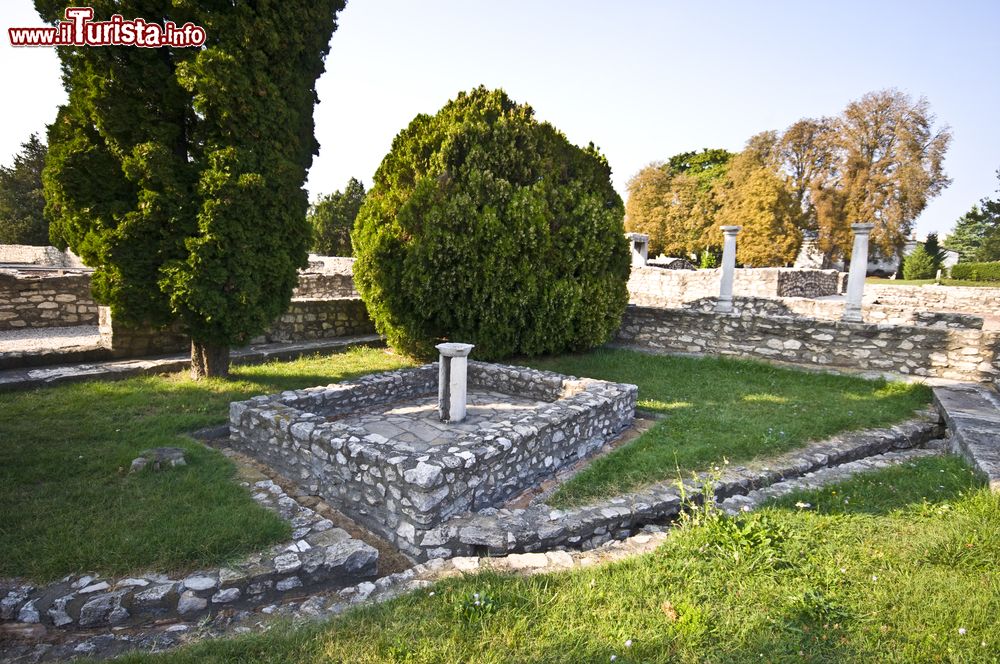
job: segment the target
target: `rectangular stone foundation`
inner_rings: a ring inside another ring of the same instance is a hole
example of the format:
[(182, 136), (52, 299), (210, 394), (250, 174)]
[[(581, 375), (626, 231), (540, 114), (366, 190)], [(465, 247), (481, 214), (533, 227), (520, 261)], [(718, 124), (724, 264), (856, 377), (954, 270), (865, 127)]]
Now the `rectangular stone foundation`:
[(354, 382), (269, 395), (230, 404), (230, 427), (233, 447), (267, 464), (327, 500), (356, 521), (397, 544), (405, 553), (424, 559), (439, 545), (436, 527), (455, 516), (499, 505), (565, 466), (594, 452), (632, 422), (638, 389), (633, 385), (575, 378), (525, 368), (469, 362), (470, 420), (457, 425), (440, 423), (432, 406), (437, 392), (438, 364), (362, 377)]

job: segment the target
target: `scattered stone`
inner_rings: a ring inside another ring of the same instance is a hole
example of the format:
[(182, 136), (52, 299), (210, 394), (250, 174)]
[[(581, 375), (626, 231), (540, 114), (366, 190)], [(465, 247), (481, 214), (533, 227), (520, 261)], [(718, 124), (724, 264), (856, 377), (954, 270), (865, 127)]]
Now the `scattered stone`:
[(130, 473), (138, 472), (149, 466), (153, 471), (159, 471), (174, 467), (182, 466), (186, 465), (185, 451), (183, 449), (174, 447), (158, 447), (141, 452), (139, 456), (131, 462)]
[(184, 587), (189, 590), (199, 591), (212, 589), (218, 585), (218, 581), (214, 576), (200, 575), (193, 575), (186, 578), (183, 582)]
[(241, 595), (241, 592), (239, 588), (228, 588), (230, 589), (220, 590), (214, 594), (211, 599), (212, 603), (227, 603), (235, 601), (239, 599)]

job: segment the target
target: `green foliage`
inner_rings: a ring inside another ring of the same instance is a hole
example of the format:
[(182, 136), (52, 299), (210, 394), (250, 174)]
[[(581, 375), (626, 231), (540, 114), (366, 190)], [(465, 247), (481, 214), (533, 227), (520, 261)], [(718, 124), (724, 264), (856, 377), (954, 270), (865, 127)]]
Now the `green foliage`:
[(350, 234), (357, 216), (365, 197), (365, 189), (363, 183), (352, 177), (348, 182), (343, 192), (339, 191), (321, 198), (310, 208), (308, 219), (312, 232), (312, 250), (322, 255), (335, 256), (353, 256)]
[(657, 356), (622, 350), (601, 349), (587, 354), (538, 359), (530, 364), (534, 367), (566, 374), (636, 384), (639, 388), (639, 409), (653, 413), (660, 421), (636, 439), (593, 461), (561, 486), (547, 502), (558, 507), (585, 505), (593, 499), (632, 491), (646, 484), (675, 478), (678, 467), (684, 473), (707, 471), (724, 458), (735, 464), (788, 451), (844, 431), (891, 425), (908, 417), (931, 401), (930, 389), (923, 385), (865, 380), (857, 377), (828, 375), (779, 368), (756, 362), (725, 359)]
[(958, 263), (951, 268), (951, 278), (973, 281), (1000, 281), (1000, 261), (995, 262), (967, 263)]
[(929, 279), (934, 278), (936, 274), (935, 260), (927, 251), (924, 245), (920, 244), (915, 248), (913, 252), (906, 256), (903, 261), (903, 273), (904, 279), (910, 280)]
[(19, 244), (45, 246), (49, 244), (48, 224), (44, 215), (44, 200), (42, 188), (42, 174), (47, 150), (36, 134), (31, 134), (28, 140), (22, 144), (20, 153), (15, 155), (13, 165), (0, 167), (0, 244)]
[[(409, 363), (381, 349), (359, 348), (341, 354), (234, 368), (232, 381), (190, 381), (179, 375), (139, 377), (116, 382), (94, 381), (0, 395), (0, 576), (50, 581), (75, 572), (98, 572), (104, 576), (133, 574), (147, 570), (178, 572), (218, 565), (289, 537), (290, 527), (274, 513), (260, 507), (238, 483), (232, 462), (218, 452), (192, 439), (187, 432), (227, 422), (229, 403), (257, 395), (314, 386), (321, 376), (325, 382), (348, 380), (367, 373), (402, 368)], [(187, 465), (167, 472), (128, 474), (129, 464), (141, 451), (158, 446), (182, 447), (187, 453)], [(41, 412), (46, 426), (38, 426)]]
[(699, 259), (699, 269), (713, 269), (719, 267), (721, 262), (721, 258), (718, 252), (708, 249), (701, 252)]
[(628, 183), (629, 196), (626, 208), (626, 230), (650, 235), (650, 255), (664, 254), (678, 256), (702, 252), (707, 247), (717, 249), (721, 247), (721, 242), (714, 232), (717, 205), (713, 185), (725, 175), (732, 153), (721, 149), (706, 149), (700, 152), (686, 152), (675, 155), (664, 164), (654, 163), (639, 171)]
[(985, 238), (992, 228), (1000, 227), (1000, 217), (993, 219), (983, 210), (978, 206), (974, 206), (959, 219), (954, 228), (943, 243), (945, 247), (959, 253), (959, 262), (974, 262), (978, 260), (980, 249)]
[[(313, 133), (314, 82), (324, 70), (324, 60), (343, 0), (291, 0), (256, 3), (202, 3), (161, 0), (154, 2), (96, 0), (93, 4), (97, 20), (116, 14), (199, 24), (207, 28), (205, 48), (64, 47), (59, 49), (68, 99), (49, 131), (50, 155), (43, 176), (54, 243), (70, 247), (94, 269), (93, 294), (123, 322), (163, 324), (178, 319), (195, 342), (218, 347), (243, 343), (269, 325), (286, 307), (297, 280), (297, 270), (306, 266), (309, 231), (305, 218), (308, 202), (302, 186), (317, 146)], [(49, 22), (62, 18), (65, 2), (36, 0), (36, 8)]]
[(944, 258), (944, 252), (939, 243), (937, 233), (932, 233), (928, 234), (923, 246), (927, 254), (931, 258), (933, 265), (935, 274), (942, 266)]
[(584, 349), (607, 341), (618, 328), (627, 300), (626, 282), (629, 272), (629, 252), (622, 225), (623, 203), (611, 185), (609, 165), (593, 145), (581, 150), (551, 125), (537, 122), (530, 106), (515, 104), (505, 93), (480, 87), (449, 102), (435, 116), (419, 115), (395, 139), (358, 216), (352, 236), (356, 256), (355, 281), (379, 332), (397, 349), (418, 356), (432, 356), (434, 344), (445, 339), (476, 344), (475, 358), (486, 359)]

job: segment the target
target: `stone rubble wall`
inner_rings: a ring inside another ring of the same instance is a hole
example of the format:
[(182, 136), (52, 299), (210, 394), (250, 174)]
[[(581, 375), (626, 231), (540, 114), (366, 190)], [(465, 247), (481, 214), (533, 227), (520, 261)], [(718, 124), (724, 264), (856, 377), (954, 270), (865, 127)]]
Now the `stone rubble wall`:
[(304, 588), (319, 590), (348, 586), (377, 575), (378, 551), (297, 502), (272, 481), (264, 479), (249, 487), (256, 502), (276, 512), (293, 526), (292, 541), (276, 545), (219, 569), (198, 571), (179, 578), (149, 573), (121, 579), (103, 579), (96, 575), (72, 575), (58, 582), (41, 587), (0, 580), (0, 622), (11, 621), (69, 629), (141, 624), (155, 621), (192, 620), (228, 609), (243, 608), (277, 600), (286, 595), (300, 595)]
[[(523, 509), (487, 509), (453, 519), (438, 529), (437, 537), (444, 542), (435, 552), (443, 557), (478, 555), (503, 555), (514, 552), (539, 552), (562, 548), (593, 549), (611, 540), (626, 538), (648, 524), (665, 524), (672, 520), (684, 507), (681, 489), (675, 480), (652, 484), (636, 492), (596, 501), (589, 505), (557, 510), (542, 502)], [(702, 483), (713, 482), (716, 499), (721, 500), (748, 493), (754, 489), (773, 485), (785, 479), (799, 477), (857, 460), (898, 450), (920, 447), (943, 434), (937, 414), (929, 414), (892, 427), (845, 433), (768, 460), (743, 467), (726, 468), (717, 479), (701, 474), (697, 481), (684, 480), (684, 495), (696, 502), (701, 498)]]
[(363, 301), (357, 297), (351, 298), (321, 299), (293, 299), (287, 310), (256, 342), (282, 342), (311, 340), (370, 334), (374, 332), (374, 325), (370, 319)]
[(855, 372), (886, 373), (980, 382), (994, 380), (997, 374), (995, 363), (1000, 347), (1000, 332), (935, 326), (893, 326), (802, 318), (761, 313), (751, 316), (679, 309), (655, 308), (629, 305), (616, 341), (621, 344), (674, 353), (720, 355), (776, 361), (793, 365)]
[(84, 273), (59, 275), (48, 273), (8, 272), (0, 270), (0, 330), (55, 327), (96, 324), (98, 319), (97, 306), (90, 293), (90, 274)]
[(872, 304), (930, 311), (945, 311), (967, 313), (974, 315), (1000, 315), (1000, 288), (926, 285), (921, 286), (866, 284), (863, 300), (865, 305)]
[[(655, 267), (637, 267), (633, 266), (628, 283), (630, 299), (633, 303), (661, 306), (677, 306), (690, 301), (718, 297), (722, 269), (689, 271), (685, 270), (667, 270)], [(735, 269), (734, 292), (736, 296), (765, 298), (786, 297), (819, 297), (838, 294), (841, 289), (840, 273), (834, 270), (793, 269), (788, 268)]]
[(501, 503), (566, 465), (587, 456), (628, 426), (633, 417), (637, 394), (636, 386), (570, 378), (530, 369), (469, 362), (470, 387), (511, 390), (523, 396), (531, 385), (539, 385), (537, 394), (561, 395), (560, 399), (532, 412), (517, 415), (445, 447), (395, 441), (336, 420), (337, 416), (409, 397), (436, 393), (438, 372), (437, 364), (359, 378), (356, 382), (264, 396), (230, 405), (230, 428), (233, 447), (263, 462), (321, 496), (356, 521), (393, 542), (405, 552), (418, 558), (435, 557), (443, 541), (433, 528), (451, 516)]
[[(818, 299), (797, 297), (767, 298), (733, 297), (733, 313), (745, 316), (767, 315), (776, 316), (792, 316), (833, 321), (841, 320), (845, 304), (841, 299)], [(915, 310), (907, 307), (872, 304), (863, 306), (862, 313), (866, 323), (910, 326), (915, 325), (978, 329), (983, 329), (984, 321), (981, 317), (958, 313)], [(715, 310), (717, 298), (713, 297), (684, 303), (682, 309), (711, 313)], [(644, 306), (667, 306), (658, 301), (653, 301)]]

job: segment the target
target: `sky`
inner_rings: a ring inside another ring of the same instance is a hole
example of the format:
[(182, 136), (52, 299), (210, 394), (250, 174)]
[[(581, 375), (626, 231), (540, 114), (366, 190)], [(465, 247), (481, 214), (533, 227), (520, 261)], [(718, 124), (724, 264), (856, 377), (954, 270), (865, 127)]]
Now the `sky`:
[[(996, 196), (1000, 163), (1000, 0), (884, 0), (815, 2), (766, 0), (641, 1), (539, 0), (350, 0), (338, 20), (324, 74), (317, 83), (316, 135), (321, 147), (305, 183), (311, 198), (343, 188), (350, 176), (368, 184), (395, 137), (418, 113), (434, 113), (460, 91), (480, 85), (504, 89), (516, 101), (532, 105), (539, 119), (550, 122), (580, 146), (593, 140), (609, 159), (616, 189), (625, 197), (627, 180), (645, 165), (684, 151), (719, 147), (737, 151), (757, 131), (783, 129), (802, 117), (832, 116), (867, 92), (891, 87), (928, 100), (940, 126), (948, 125), (954, 137), (944, 165), (953, 182), (917, 219), (916, 233), (947, 232), (959, 217), (982, 198)], [(0, 39), (0, 75), (6, 94), (0, 124), (0, 163), (8, 164), (30, 132), (43, 132), (64, 100), (55, 48), (11, 48), (4, 29)], [(0, 0), (0, 28), (42, 25), (29, 0)]]

